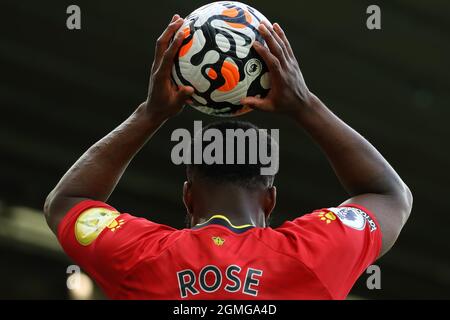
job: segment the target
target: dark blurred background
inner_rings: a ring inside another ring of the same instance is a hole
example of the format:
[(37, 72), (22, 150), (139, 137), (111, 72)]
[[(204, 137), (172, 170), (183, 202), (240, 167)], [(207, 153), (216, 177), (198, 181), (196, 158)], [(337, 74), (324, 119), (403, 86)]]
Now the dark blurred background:
[[(73, 263), (64, 255), (46, 226), (40, 211), (46, 196), (71, 164), (91, 145), (125, 119), (145, 97), (155, 41), (175, 12), (185, 16), (206, 1), (31, 1), (1, 0), (0, 71), (0, 276), (0, 298), (73, 298), (66, 288), (66, 267)], [(368, 275), (364, 273), (352, 292), (352, 298), (392, 299), (405, 298), (450, 298), (450, 245), (448, 239), (450, 220), (448, 201), (450, 194), (449, 180), (450, 50), (450, 1), (393, 0), (381, 2), (351, 1), (277, 1), (247, 1), (274, 22), (279, 22), (288, 34), (309, 86), (329, 107), (372, 142), (387, 157), (414, 192), (414, 207), (411, 217), (393, 250), (377, 262), (382, 272), (382, 290), (368, 290), (365, 284)], [(172, 165), (170, 158), (170, 134), (175, 128), (184, 127), (193, 130), (193, 120), (202, 120), (206, 123), (216, 119), (187, 108), (182, 114), (167, 123), (136, 158), (108, 202), (120, 209), (180, 228), (184, 227), (184, 208), (181, 201), (184, 167)], [(347, 198), (322, 153), (290, 120), (275, 115), (253, 112), (240, 118), (266, 128), (280, 128), (280, 171), (277, 180), (279, 199), (273, 220), (274, 226), (314, 209), (338, 204)], [(381, 7), (382, 30), (366, 29), (366, 9), (369, 4), (377, 4)], [(70, 31), (66, 27), (66, 9), (71, 3), (81, 7), (81, 30)], [(102, 297), (96, 289), (92, 294), (88, 283), (87, 297)]]

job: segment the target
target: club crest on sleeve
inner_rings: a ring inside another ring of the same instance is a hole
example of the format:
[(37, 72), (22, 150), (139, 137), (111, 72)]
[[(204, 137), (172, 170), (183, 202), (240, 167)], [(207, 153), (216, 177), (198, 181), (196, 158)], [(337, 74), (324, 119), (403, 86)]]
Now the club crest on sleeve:
[(363, 211), (359, 209), (351, 207), (340, 207), (338, 208), (329, 208), (329, 210), (333, 212), (339, 219), (343, 224), (351, 228), (358, 230), (363, 230), (366, 225), (366, 217), (365, 219), (366, 214), (363, 214)]
[(118, 221), (116, 219), (120, 214), (116, 211), (111, 210), (106, 208), (90, 208), (82, 213), (78, 218), (75, 224), (75, 235), (76, 239), (81, 245), (86, 246), (92, 243), (106, 227), (112, 231), (114, 231), (120, 227), (124, 222), (122, 219)]

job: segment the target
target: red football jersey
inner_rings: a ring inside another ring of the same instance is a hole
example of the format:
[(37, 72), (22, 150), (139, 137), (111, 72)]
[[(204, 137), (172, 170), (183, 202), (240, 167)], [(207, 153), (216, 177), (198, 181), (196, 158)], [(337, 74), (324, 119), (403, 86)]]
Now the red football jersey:
[(379, 255), (381, 247), (381, 230), (373, 214), (366, 209), (356, 205), (347, 205), (343, 207), (320, 209), (288, 222), (277, 228), (261, 228), (250, 225), (234, 226), (225, 216), (215, 215), (207, 222), (190, 229), (179, 230), (120, 212), (103, 202), (87, 200), (78, 204), (70, 210), (58, 227), (58, 238), (66, 253), (98, 283), (108, 297), (115, 299), (317, 299), (344, 299), (360, 275)]

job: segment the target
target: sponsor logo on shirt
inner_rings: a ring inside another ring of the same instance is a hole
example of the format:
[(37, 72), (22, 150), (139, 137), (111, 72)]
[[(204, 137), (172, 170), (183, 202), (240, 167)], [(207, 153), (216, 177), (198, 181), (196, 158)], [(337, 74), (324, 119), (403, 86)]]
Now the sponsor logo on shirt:
[(120, 214), (116, 211), (111, 210), (106, 208), (90, 208), (79, 215), (79, 216), (75, 224), (75, 235), (76, 239), (81, 245), (86, 246), (91, 244), (99, 235), (106, 227), (113, 232), (120, 228), (124, 223), (124, 219), (116, 220), (116, 219)]
[(365, 212), (361, 210), (360, 209), (361, 213), (367, 221), (367, 224), (368, 222), (370, 228), (370, 232), (372, 232), (376, 230), (377, 230), (377, 228), (376, 224), (372, 218)]

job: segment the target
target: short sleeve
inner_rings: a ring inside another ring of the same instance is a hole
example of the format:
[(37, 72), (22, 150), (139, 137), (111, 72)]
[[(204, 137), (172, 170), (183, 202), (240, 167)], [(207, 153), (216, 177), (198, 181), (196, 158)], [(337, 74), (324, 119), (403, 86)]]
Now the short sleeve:
[(286, 222), (276, 230), (285, 235), (290, 245), (287, 246), (290, 255), (294, 255), (315, 274), (318, 279), (329, 292), (333, 299), (345, 299), (354, 284), (367, 267), (375, 261), (381, 251), (381, 231), (374, 215), (367, 209), (358, 205), (346, 204), (345, 206), (326, 208), (314, 211), (292, 221)]
[(99, 284), (107, 296), (112, 297), (120, 286), (122, 281), (130, 270), (141, 260), (143, 251), (147, 257), (159, 255), (164, 246), (162, 240), (176, 229), (158, 224), (142, 218), (138, 218), (126, 213), (122, 213), (104, 202), (85, 200), (74, 206), (66, 215), (58, 226), (58, 239), (65, 252), (85, 271)]

